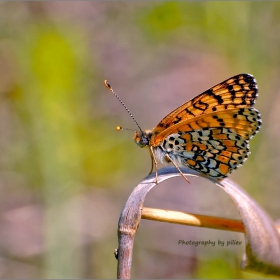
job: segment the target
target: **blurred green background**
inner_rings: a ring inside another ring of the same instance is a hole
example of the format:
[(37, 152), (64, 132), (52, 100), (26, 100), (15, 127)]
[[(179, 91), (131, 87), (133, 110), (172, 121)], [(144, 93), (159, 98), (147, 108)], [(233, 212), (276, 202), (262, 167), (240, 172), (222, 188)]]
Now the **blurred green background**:
[[(166, 115), (180, 105), (212, 86), (238, 73), (251, 73), (258, 80), (259, 98), (255, 107), (261, 112), (263, 123), (260, 133), (251, 141), (251, 155), (243, 167), (234, 172), (230, 177), (240, 184), (275, 220), (279, 218), (280, 110), (280, 2), (116, 2), (53, 1), (49, 2), (0, 2), (0, 259), (0, 278), (116, 278), (116, 263), (113, 252), (117, 245), (117, 223), (122, 208), (131, 191), (150, 171), (149, 151), (137, 148), (133, 141), (133, 131), (115, 132), (117, 124), (135, 130), (135, 125), (122, 106), (103, 85), (103, 80), (107, 79), (132, 112), (143, 129), (151, 129)], [(239, 266), (245, 246), (220, 247), (178, 246), (178, 240), (236, 240), (245, 242), (243, 234), (146, 221), (142, 221), (136, 236), (133, 260), (133, 278), (263, 278), (264, 276), (239, 271)], [(216, 186), (198, 178), (192, 178), (189, 186), (182, 178), (175, 178), (154, 188), (147, 197), (145, 206), (185, 211), (239, 219), (237, 210), (228, 196)]]

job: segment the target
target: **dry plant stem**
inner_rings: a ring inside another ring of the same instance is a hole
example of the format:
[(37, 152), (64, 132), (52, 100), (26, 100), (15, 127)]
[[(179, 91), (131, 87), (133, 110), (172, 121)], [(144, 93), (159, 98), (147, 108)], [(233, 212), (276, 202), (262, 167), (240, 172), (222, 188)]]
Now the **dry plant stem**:
[[(146, 195), (153, 187), (157, 185), (156, 180), (155, 173), (153, 173), (148, 176), (134, 188), (123, 209), (121, 215), (119, 219), (118, 228), (118, 239), (119, 243), (118, 250), (118, 260), (117, 279), (130, 279), (131, 275), (132, 254), (135, 235), (141, 220), (143, 205)], [(172, 167), (169, 167), (158, 170), (158, 183), (167, 179), (177, 176), (181, 176), (179, 172), (176, 168)], [(182, 169), (186, 175), (191, 176), (200, 176), (200, 174), (193, 170)]]
[(230, 196), (236, 205), (244, 225), (245, 230), (246, 253), (243, 257), (241, 268), (248, 270), (256, 271), (271, 275), (275, 275), (280, 276), (280, 237), (276, 225), (270, 216), (240, 187), (232, 181), (226, 179), (216, 184), (225, 190)]
[(142, 219), (152, 220), (162, 222), (166, 222), (185, 225), (210, 228), (215, 229), (233, 231), (240, 232), (244, 232), (244, 227), (242, 222), (237, 220), (225, 218), (216, 217), (196, 214), (178, 211), (164, 210), (161, 209), (147, 208), (144, 207), (142, 211)]
[[(265, 211), (241, 188), (229, 179), (225, 179), (219, 182), (203, 177), (208, 180), (209, 180), (221, 188), (230, 195), (238, 210), (243, 223), (245, 232), (246, 252), (242, 264), (242, 268), (273, 275), (280, 276), (280, 237), (276, 225)], [(147, 193), (156, 185), (155, 178), (154, 173), (147, 177), (134, 188), (123, 209), (119, 220), (118, 229), (118, 238), (119, 242), (117, 279), (130, 279), (131, 274), (132, 254), (134, 238), (140, 222), (141, 218), (144, 200)], [(173, 177), (181, 176), (177, 169), (173, 167), (166, 167), (158, 171), (158, 183)], [(195, 176), (202, 177), (198, 172), (181, 167), (181, 171), (187, 176)]]

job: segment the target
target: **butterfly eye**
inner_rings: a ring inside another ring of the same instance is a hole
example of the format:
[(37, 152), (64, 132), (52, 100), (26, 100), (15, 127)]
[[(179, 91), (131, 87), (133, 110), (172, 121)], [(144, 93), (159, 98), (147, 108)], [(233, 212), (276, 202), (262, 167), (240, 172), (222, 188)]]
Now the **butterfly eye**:
[(141, 143), (146, 146), (149, 145), (149, 139), (147, 135), (142, 135), (141, 139)]

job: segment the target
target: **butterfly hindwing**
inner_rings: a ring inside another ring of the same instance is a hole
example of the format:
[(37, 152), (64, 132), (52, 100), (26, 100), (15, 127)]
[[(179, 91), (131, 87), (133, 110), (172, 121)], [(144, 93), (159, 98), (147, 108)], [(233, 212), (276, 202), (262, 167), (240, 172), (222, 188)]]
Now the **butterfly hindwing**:
[(220, 179), (224, 178), (240, 165), (242, 165), (250, 153), (248, 141), (239, 136), (237, 133), (227, 128), (208, 128), (210, 129), (172, 134), (167, 137), (160, 146), (163, 153), (167, 153), (170, 158), (181, 165), (194, 169), (206, 175)]

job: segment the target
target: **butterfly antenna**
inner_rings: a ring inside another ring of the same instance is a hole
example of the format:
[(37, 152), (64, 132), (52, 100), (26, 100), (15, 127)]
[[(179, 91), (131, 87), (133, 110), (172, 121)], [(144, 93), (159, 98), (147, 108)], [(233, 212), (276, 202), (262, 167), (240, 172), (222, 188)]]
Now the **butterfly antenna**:
[(120, 126), (117, 126), (116, 129), (118, 131), (122, 130), (135, 131), (135, 130), (127, 128), (124, 128)]
[[(110, 90), (115, 96), (123, 106), (126, 110), (137, 126), (142, 133), (143, 133), (142, 129), (141, 128), (136, 120), (129, 110), (120, 98), (114, 91), (110, 84), (109, 84), (107, 80), (104, 80), (104, 84), (108, 90)], [(123, 129), (122, 127), (118, 126), (117, 125), (116, 130), (118, 130), (118, 131)], [(127, 130), (129, 130), (128, 128)]]

